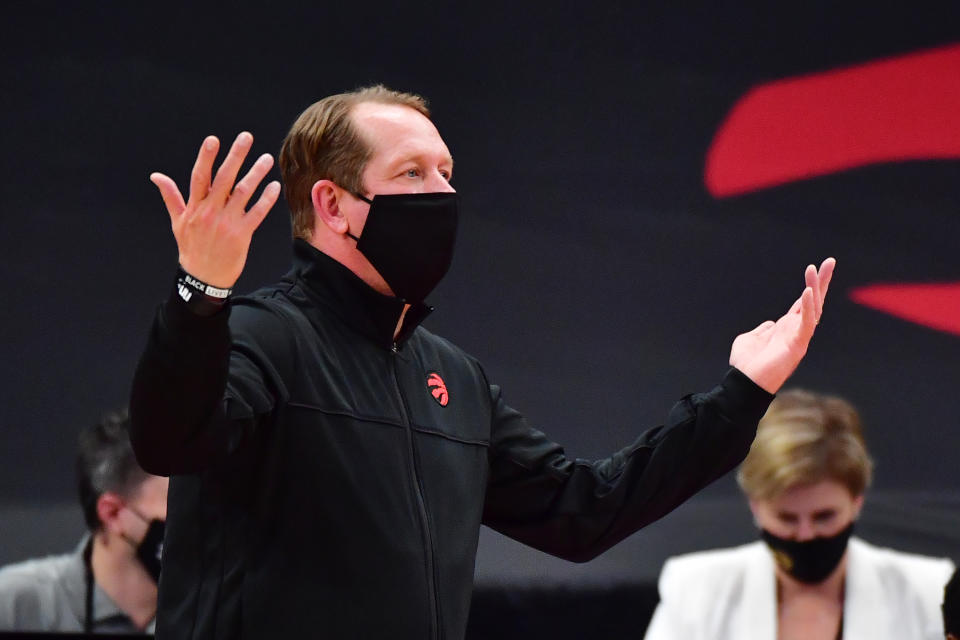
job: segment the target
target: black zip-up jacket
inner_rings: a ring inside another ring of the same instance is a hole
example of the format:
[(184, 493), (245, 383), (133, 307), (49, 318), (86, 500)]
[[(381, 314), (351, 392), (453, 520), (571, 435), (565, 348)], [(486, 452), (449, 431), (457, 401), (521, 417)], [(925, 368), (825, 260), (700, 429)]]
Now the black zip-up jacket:
[(212, 317), (197, 316), (174, 294), (160, 309), (136, 373), (131, 396), (132, 442), (144, 470), (171, 478), (157, 630), (161, 638), (324, 638), (459, 639), (465, 635), (480, 524), (484, 524), (540, 550), (575, 561), (586, 561), (672, 509), (743, 460), (771, 397), (734, 368), (712, 392), (685, 397), (670, 411), (666, 425), (649, 430), (630, 445), (600, 462), (573, 460), (503, 401), (499, 387), (490, 384), (478, 362), (449, 342), (418, 326), (428, 308), (412, 308), (396, 343), (392, 339), (403, 304), (374, 291), (343, 266), (300, 240), (295, 242), (293, 270), (277, 284), (236, 300)]

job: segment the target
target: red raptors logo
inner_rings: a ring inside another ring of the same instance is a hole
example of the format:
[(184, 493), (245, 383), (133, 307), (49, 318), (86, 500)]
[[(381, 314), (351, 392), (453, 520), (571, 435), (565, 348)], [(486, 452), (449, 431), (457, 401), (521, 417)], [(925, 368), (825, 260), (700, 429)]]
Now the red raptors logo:
[(449, 401), (449, 396), (446, 385), (438, 373), (434, 372), (429, 374), (427, 381), (427, 386), (430, 391), (432, 396), (440, 406), (445, 407)]

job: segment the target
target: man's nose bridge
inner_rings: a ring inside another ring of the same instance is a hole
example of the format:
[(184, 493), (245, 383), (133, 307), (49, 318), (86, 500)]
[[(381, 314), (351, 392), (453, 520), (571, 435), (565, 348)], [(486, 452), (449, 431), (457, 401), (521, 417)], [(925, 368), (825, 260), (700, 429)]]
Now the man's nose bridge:
[(456, 191), (446, 178), (445, 179), (438, 169), (432, 171), (428, 180), (427, 189), (428, 192), (440, 192), (451, 193)]

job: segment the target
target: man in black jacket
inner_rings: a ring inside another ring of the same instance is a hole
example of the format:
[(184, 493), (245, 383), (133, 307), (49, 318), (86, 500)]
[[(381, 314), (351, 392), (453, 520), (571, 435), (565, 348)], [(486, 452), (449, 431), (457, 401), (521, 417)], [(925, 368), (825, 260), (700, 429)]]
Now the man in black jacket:
[(431, 310), (422, 301), (448, 269), (456, 229), (457, 201), (450, 180), (454, 163), (421, 98), (377, 86), (326, 98), (308, 108), (293, 125), (281, 151), (281, 168), (294, 219), (294, 267), (280, 282), (247, 296), (230, 299), (230, 289), (242, 271), (252, 234), (277, 198), (280, 184), (271, 182), (248, 212), (246, 206), (273, 162), (263, 154), (239, 182), (237, 174), (253, 140), (241, 132), (214, 176), (217, 138), (205, 139), (195, 164), (186, 203), (170, 177), (152, 174), (171, 216), (181, 267), (173, 292), (158, 314), (135, 378), (131, 400), (133, 444), (144, 469), (172, 477), (157, 634), (177, 638), (284, 637), (319, 635), (340, 638), (462, 638), (467, 619), (480, 523), (545, 551), (575, 561), (586, 561), (669, 511), (741, 461), (769, 401), (803, 356), (818, 320), (835, 261), (806, 269), (806, 289), (787, 314), (735, 339), (728, 373), (712, 391), (683, 398), (671, 411), (666, 425), (650, 430), (610, 458), (592, 463), (571, 459), (505, 403), (476, 360), (418, 325)]

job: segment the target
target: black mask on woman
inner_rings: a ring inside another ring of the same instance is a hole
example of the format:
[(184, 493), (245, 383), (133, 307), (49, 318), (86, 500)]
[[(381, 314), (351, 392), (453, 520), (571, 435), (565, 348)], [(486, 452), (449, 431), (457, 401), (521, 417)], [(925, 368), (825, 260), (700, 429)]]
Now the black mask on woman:
[(824, 581), (838, 566), (846, 550), (848, 541), (853, 531), (854, 525), (852, 521), (849, 526), (832, 537), (819, 537), (804, 541), (791, 540), (778, 537), (766, 530), (761, 530), (761, 536), (771, 550), (778, 567), (790, 576), (803, 583), (814, 584)]
[(371, 200), (360, 194), (353, 195), (371, 205), (361, 237), (348, 233), (357, 243), (357, 249), (365, 256), (384, 279), (396, 296), (411, 304), (422, 302), (446, 274), (452, 261), (458, 223), (458, 202), (456, 193), (439, 192), (432, 193), (377, 195)]

